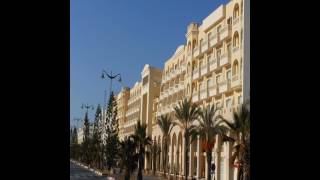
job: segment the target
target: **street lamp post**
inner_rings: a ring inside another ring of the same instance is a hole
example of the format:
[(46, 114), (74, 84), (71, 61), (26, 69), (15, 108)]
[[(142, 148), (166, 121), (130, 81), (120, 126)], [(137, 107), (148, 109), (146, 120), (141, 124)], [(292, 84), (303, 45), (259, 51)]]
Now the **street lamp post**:
[(86, 104), (82, 104), (81, 109), (86, 109), (87, 111), (86, 110), (87, 114), (89, 109), (93, 110), (94, 108), (94, 106), (93, 105), (89, 105), (87, 102)]
[[(122, 82), (121, 75), (119, 74), (113, 75), (112, 70), (109, 75), (109, 73), (107, 73), (104, 69), (102, 72), (101, 78), (104, 79), (108, 79), (106, 78), (110, 79), (110, 95), (112, 91), (112, 80), (116, 78), (117, 77), (118, 77), (118, 81), (121, 83)], [(105, 108), (106, 106), (106, 91), (105, 93)]]

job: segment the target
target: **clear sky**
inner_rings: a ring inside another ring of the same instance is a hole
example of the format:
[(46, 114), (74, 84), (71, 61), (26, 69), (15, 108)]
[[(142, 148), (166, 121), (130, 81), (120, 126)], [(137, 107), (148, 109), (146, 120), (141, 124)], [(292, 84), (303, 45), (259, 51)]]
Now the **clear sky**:
[[(121, 73), (123, 84), (126, 86), (132, 87), (136, 81), (141, 78), (141, 72), (145, 63), (162, 69), (165, 61), (172, 56), (178, 46), (185, 43), (185, 37), (186, 29), (189, 23), (194, 21), (199, 23), (220, 5), (225, 4), (229, 0), (71, 0), (70, 21), (71, 68), (70, 73), (71, 80), (70, 89), (70, 117), (71, 127), (74, 123), (73, 118), (84, 118), (84, 112), (81, 108), (81, 103), (89, 103), (96, 107), (98, 103), (104, 105), (104, 95), (105, 89), (109, 93), (109, 82), (100, 78), (103, 69), (117, 73)], [(113, 90), (118, 92), (121, 87), (120, 83), (113, 81)], [(95, 110), (89, 112), (89, 117), (92, 122)]]

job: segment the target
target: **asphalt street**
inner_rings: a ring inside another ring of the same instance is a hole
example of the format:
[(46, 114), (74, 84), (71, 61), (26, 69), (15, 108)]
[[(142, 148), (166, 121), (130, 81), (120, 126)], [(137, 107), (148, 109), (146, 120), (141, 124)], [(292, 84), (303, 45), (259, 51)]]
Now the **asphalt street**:
[(105, 180), (108, 178), (101, 176), (100, 176), (80, 166), (72, 162), (70, 162), (70, 180)]

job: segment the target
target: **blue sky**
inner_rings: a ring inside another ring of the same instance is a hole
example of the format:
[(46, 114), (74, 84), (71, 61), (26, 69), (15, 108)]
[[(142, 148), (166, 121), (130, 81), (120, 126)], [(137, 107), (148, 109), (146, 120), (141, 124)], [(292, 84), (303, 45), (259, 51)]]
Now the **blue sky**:
[[(100, 78), (103, 69), (117, 73), (121, 73), (124, 86), (132, 87), (136, 81), (140, 79), (140, 73), (145, 63), (157, 67), (162, 68), (166, 60), (172, 56), (178, 46), (185, 43), (185, 36), (187, 25), (193, 21), (199, 23), (220, 5), (225, 4), (229, 0), (70, 0), (70, 21), (71, 67), (70, 74), (71, 81), (70, 88), (70, 117), (71, 127), (73, 124), (73, 118), (84, 118), (84, 112), (81, 108), (81, 103), (89, 103), (96, 107), (98, 103), (104, 105), (104, 93), (107, 88), (109, 92), (109, 82)], [(113, 90), (118, 92), (121, 86), (118, 82), (113, 82)], [(95, 110), (89, 112), (89, 119), (93, 120)]]

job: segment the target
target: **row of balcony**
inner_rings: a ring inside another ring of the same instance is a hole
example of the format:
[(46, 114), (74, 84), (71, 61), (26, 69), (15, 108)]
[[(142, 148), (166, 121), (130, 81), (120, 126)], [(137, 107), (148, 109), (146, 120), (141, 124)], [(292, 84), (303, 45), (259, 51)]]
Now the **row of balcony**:
[(137, 96), (131, 97), (130, 97), (128, 101), (128, 105), (133, 103), (138, 100), (140, 100), (141, 97), (138, 95)]
[(233, 88), (241, 87), (242, 82), (241, 79), (240, 77), (239, 79), (239, 75), (236, 75), (232, 77), (232, 80), (225, 80), (218, 83), (218, 86), (217, 84), (209, 85), (208, 88), (200, 88), (200, 90), (193, 93), (192, 96), (192, 102), (196, 102), (200, 100), (206, 99), (206, 98), (214, 96), (221, 93), (224, 93), (232, 89)]
[(210, 48), (211, 48), (218, 44), (218, 42), (223, 41), (225, 38), (230, 37), (231, 37), (232, 32), (230, 31), (232, 30), (231, 25), (224, 25), (219, 32), (213, 34), (208, 38), (200, 42), (200, 46), (196, 46), (193, 50), (194, 51), (189, 51), (187, 54), (187, 60), (192, 60), (190, 59), (195, 58), (204, 53)]
[(162, 83), (168, 82), (167, 81), (172, 79), (173, 78), (174, 78), (179, 75), (186, 71), (186, 67), (187, 68), (185, 63), (181, 65), (176, 69), (171, 72), (170, 71), (167, 75), (163, 75), (162, 78)]
[(173, 86), (172, 86), (160, 93), (160, 99), (163, 99), (169, 97), (169, 96), (174, 94), (184, 89), (184, 81), (180, 81), (180, 82), (176, 84)]
[[(216, 58), (211, 58), (208, 63), (204, 63), (204, 64), (199, 67), (201, 68), (195, 68), (192, 72), (192, 80), (194, 80), (204, 75), (205, 75), (210, 72), (217, 69), (218, 68), (222, 67), (231, 63), (231, 53), (227, 53), (227, 52), (223, 54), (220, 57)], [(239, 51), (239, 47), (234, 47), (233, 50), (233, 54), (235, 55), (239, 55), (237, 54)]]
[(127, 113), (126, 111), (126, 116), (129, 116), (140, 111), (140, 108), (138, 107), (136, 108), (128, 109)]
[(178, 106), (178, 105), (180, 101), (178, 101), (173, 103), (172, 103), (158, 109), (159, 111), (157, 112), (157, 116), (159, 116), (169, 113), (174, 112), (174, 107)]
[(136, 117), (138, 118), (133, 118), (133, 119), (126, 122), (123, 126), (123, 128), (127, 128), (128, 127), (133, 126), (138, 122), (136, 121), (140, 118)]

